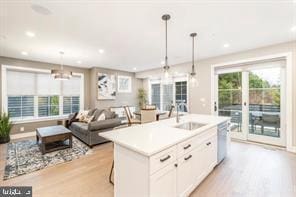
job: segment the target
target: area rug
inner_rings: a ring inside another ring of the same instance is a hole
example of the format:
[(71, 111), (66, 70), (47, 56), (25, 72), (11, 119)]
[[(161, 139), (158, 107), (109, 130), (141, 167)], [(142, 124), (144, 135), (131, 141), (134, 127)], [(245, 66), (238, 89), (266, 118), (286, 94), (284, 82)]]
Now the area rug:
[(42, 154), (35, 140), (25, 140), (17, 142), (7, 144), (7, 153), (5, 170), (3, 180), (5, 180), (22, 175), (26, 174), (52, 166), (74, 160), (84, 155), (91, 154), (92, 150), (87, 146), (74, 137), (73, 136), (73, 141), (72, 148), (65, 149), (49, 153), (42, 155)]

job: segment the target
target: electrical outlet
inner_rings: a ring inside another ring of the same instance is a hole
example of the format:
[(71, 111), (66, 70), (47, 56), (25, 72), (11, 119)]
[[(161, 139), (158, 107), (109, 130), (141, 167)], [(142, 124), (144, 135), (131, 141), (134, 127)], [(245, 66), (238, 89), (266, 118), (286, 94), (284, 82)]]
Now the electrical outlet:
[(24, 132), (24, 127), (20, 127), (20, 132)]

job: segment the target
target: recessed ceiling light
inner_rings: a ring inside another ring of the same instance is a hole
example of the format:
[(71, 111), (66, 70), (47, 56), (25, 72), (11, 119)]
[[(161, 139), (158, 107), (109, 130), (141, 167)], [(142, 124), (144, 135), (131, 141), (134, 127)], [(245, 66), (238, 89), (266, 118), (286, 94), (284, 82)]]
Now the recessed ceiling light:
[(101, 54), (104, 53), (104, 49), (99, 49), (99, 53)]
[(25, 56), (29, 55), (28, 54), (28, 52), (24, 51), (22, 51), (21, 54)]
[(291, 29), (292, 32), (296, 32), (296, 26), (293, 26)]
[(32, 4), (31, 7), (31, 9), (35, 11), (37, 13), (43, 15), (50, 15), (51, 13), (51, 11), (45, 7), (37, 4)]
[(138, 68), (134, 67), (133, 70), (136, 71), (137, 69)]
[(78, 60), (77, 63), (80, 64), (83, 62), (80, 60)]
[(230, 45), (227, 43), (226, 42), (223, 46), (224, 48), (228, 48)]
[(30, 31), (27, 31), (26, 34), (28, 37), (35, 37), (35, 33)]

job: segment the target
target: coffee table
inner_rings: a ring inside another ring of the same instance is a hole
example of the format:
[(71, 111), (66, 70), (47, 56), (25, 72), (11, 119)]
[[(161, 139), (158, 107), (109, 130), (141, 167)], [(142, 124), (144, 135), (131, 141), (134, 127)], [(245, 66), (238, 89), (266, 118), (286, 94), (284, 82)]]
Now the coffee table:
[(50, 152), (67, 148), (72, 148), (72, 132), (68, 129), (63, 126), (59, 125), (57, 126), (51, 126), (47, 127), (37, 128), (36, 133), (36, 139), (37, 143), (39, 146), (42, 153), (43, 154)]

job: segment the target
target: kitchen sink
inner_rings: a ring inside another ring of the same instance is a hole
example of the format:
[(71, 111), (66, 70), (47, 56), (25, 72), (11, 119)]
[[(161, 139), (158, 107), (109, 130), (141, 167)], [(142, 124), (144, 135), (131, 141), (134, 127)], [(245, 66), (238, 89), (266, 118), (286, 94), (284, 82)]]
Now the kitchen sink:
[(181, 124), (174, 127), (177, 128), (187, 130), (193, 130), (197, 129), (206, 125), (207, 124), (202, 124), (194, 122), (188, 122)]

